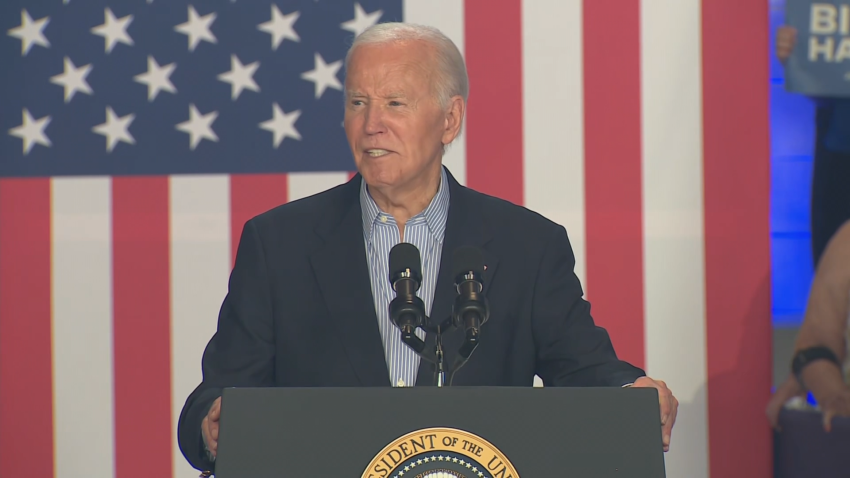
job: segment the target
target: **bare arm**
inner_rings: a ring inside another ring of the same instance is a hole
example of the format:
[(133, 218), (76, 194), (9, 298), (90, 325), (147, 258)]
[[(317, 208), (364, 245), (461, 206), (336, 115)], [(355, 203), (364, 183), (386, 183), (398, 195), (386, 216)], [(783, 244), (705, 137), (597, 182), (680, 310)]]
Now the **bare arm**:
[[(824, 346), (833, 351), (842, 363), (846, 356), (845, 344), (848, 316), (850, 312), (850, 220), (838, 230), (829, 243), (822, 257), (813, 281), (806, 313), (795, 344), (795, 352), (814, 346)], [(819, 402), (828, 399), (845, 387), (841, 369), (830, 362), (821, 360), (814, 362), (802, 370), (803, 381)]]

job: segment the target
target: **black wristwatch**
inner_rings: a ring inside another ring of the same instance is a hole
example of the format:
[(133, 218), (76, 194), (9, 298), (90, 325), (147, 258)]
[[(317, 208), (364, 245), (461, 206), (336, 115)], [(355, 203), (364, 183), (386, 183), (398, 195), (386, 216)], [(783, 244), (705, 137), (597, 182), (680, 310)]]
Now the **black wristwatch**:
[(837, 367), (841, 368), (838, 358), (832, 350), (824, 346), (816, 346), (801, 350), (794, 355), (791, 367), (793, 374), (803, 388), (807, 388), (803, 382), (802, 377), (802, 372), (805, 367), (811, 363), (818, 360), (827, 360), (833, 362)]

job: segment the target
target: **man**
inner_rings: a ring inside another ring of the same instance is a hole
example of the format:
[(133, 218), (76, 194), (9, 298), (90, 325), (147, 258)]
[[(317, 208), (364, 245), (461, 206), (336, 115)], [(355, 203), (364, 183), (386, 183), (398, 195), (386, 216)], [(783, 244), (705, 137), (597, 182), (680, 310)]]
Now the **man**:
[[(179, 420), (179, 442), (184, 455), (197, 469), (211, 469), (216, 451), (222, 386), (408, 386), (430, 384), (432, 372), (399, 338), (399, 333), (388, 317), (388, 305), (394, 295), (389, 283), (388, 251), (400, 241), (413, 243), (422, 254), (423, 285), (419, 292), (429, 316), (439, 321), (449, 317), (454, 297), (451, 255), (459, 245), (477, 246), (485, 252), (484, 280), (491, 311), (478, 349), (454, 378), (454, 385), (531, 386), (536, 373), (547, 386), (622, 386), (653, 387), (659, 390), (664, 450), (668, 449), (678, 403), (664, 383), (645, 376), (641, 370), (617, 359), (607, 333), (594, 325), (573, 268), (575, 261), (564, 228), (530, 211), (460, 186), (441, 163), (444, 150), (460, 132), (465, 112), (468, 84), (464, 60), (453, 43), (435, 29), (403, 24), (380, 24), (358, 36), (346, 57), (345, 130), (359, 174), (346, 184), (259, 215), (246, 223), (216, 332), (203, 356), (204, 380), (188, 399)], [(465, 332), (454, 330), (444, 336), (446, 363), (451, 363)]]

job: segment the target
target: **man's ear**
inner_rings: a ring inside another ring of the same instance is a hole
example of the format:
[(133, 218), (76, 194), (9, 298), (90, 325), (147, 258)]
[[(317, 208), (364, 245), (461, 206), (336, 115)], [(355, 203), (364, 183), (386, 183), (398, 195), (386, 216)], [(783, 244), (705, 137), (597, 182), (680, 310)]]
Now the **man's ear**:
[(460, 133), (465, 113), (465, 102), (462, 96), (456, 95), (450, 99), (445, 112), (444, 131), (442, 139), (443, 144), (450, 144)]

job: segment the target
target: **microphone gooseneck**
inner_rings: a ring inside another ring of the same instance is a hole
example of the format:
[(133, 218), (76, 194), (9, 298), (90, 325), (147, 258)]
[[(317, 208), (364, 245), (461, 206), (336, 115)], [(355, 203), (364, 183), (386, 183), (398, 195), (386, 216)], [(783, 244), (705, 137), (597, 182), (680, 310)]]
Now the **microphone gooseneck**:
[(416, 335), (416, 328), (426, 326), (426, 317), (424, 303), (416, 294), (422, 283), (421, 261), (418, 249), (411, 244), (402, 242), (392, 248), (389, 257), (389, 280), (397, 295), (390, 303), (389, 310), (391, 321), (401, 330), (402, 340), (413, 348), (417, 353), (421, 353), (426, 344)]
[(458, 294), (453, 307), (453, 322), (455, 326), (464, 330), (467, 343), (477, 345), (480, 338), (481, 326), (489, 319), (489, 306), (486, 298), (483, 293), (483, 279), (484, 261), (482, 252), (477, 248), (469, 246), (462, 246), (455, 251), (453, 259), (455, 284)]
[(452, 322), (455, 327), (464, 330), (465, 339), (451, 370), (450, 384), (456, 371), (463, 366), (480, 343), (481, 327), (489, 319), (489, 304), (483, 292), (484, 284), (483, 278), (484, 264), (484, 258), (481, 250), (471, 246), (462, 246), (455, 250), (453, 258), (453, 274), (458, 295), (453, 305), (452, 316)]

